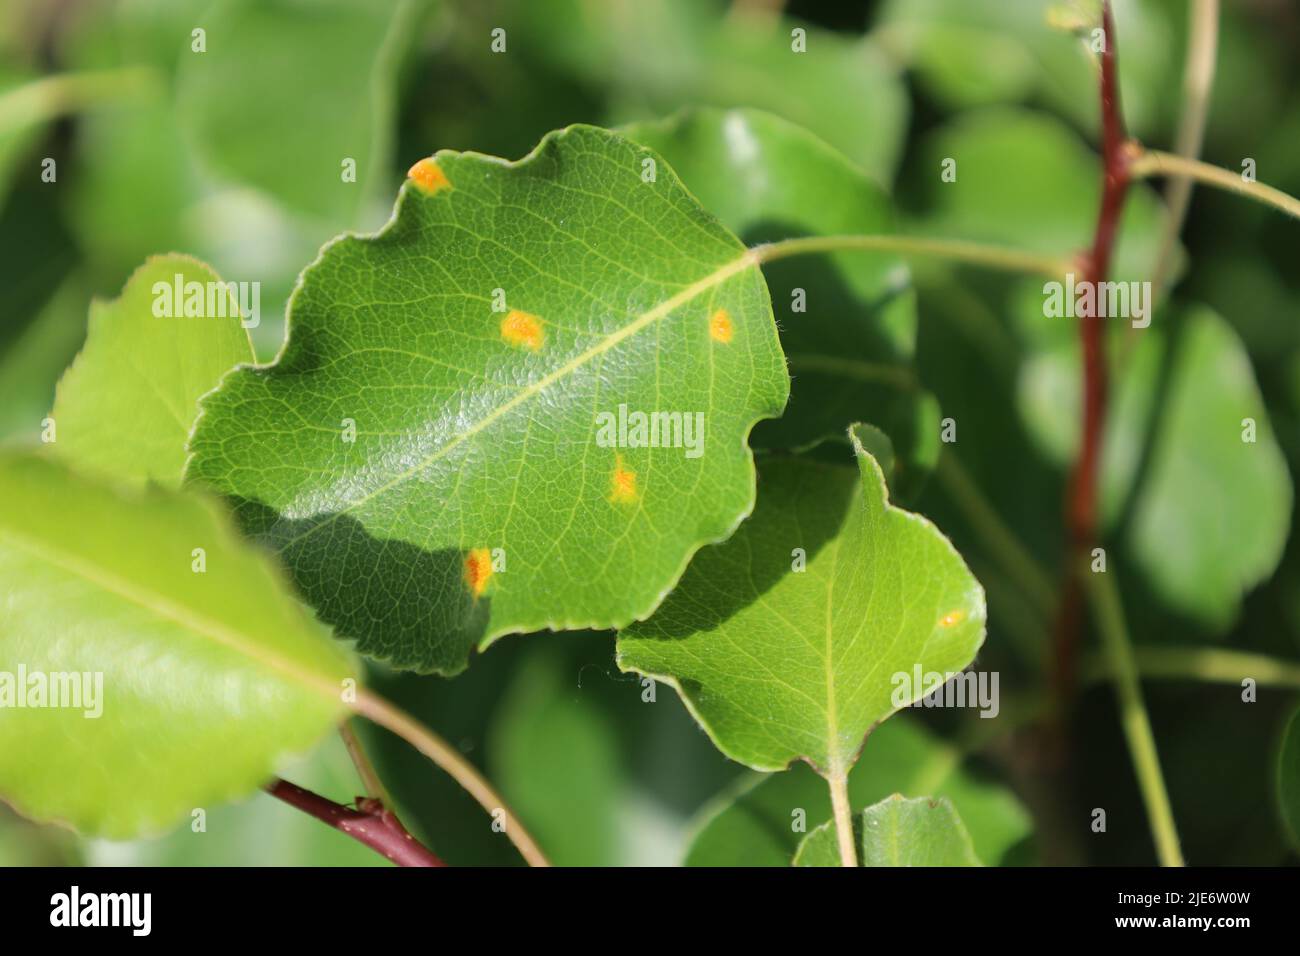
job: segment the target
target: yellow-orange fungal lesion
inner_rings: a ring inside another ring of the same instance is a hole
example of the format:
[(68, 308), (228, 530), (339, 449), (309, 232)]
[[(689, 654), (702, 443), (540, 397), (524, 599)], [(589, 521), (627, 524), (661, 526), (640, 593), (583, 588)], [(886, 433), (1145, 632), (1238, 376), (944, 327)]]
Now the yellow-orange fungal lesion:
[(503, 340), (512, 345), (524, 347), (536, 352), (544, 343), (544, 331), (541, 322), (537, 316), (512, 308), (501, 321), (500, 330)]
[(952, 627), (958, 624), (965, 619), (966, 615), (965, 611), (960, 609), (956, 609), (948, 612), (940, 618), (939, 626), (946, 628)]
[(483, 594), (493, 573), (492, 556), (490, 550), (486, 548), (471, 549), (465, 560), (465, 580), (473, 595), (477, 598)]
[(439, 165), (431, 158), (426, 158), (418, 161), (409, 168), (407, 175), (424, 193), (432, 194), (444, 188), (450, 188), (450, 183), (446, 175)]
[(732, 340), (734, 330), (731, 318), (726, 309), (717, 309), (709, 319), (709, 329), (710, 337), (715, 341), (725, 344)]
[(611, 476), (611, 482), (610, 501), (617, 503), (628, 503), (636, 501), (638, 497), (637, 477), (635, 472), (627, 468), (621, 456), (616, 456), (615, 468)]

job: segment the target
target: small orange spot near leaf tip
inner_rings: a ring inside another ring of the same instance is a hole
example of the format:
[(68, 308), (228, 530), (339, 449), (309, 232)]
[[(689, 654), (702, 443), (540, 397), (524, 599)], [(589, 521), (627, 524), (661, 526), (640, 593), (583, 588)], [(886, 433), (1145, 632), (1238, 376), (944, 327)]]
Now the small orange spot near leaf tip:
[(624, 503), (635, 501), (638, 495), (636, 473), (625, 467), (622, 459), (620, 455), (616, 459), (615, 468), (611, 478), (611, 488), (610, 501)]
[(511, 310), (502, 320), (500, 328), (502, 338), (511, 345), (522, 346), (534, 351), (538, 350), (543, 343), (544, 334), (541, 322), (536, 316), (517, 310)]
[(964, 620), (966, 616), (965, 611), (959, 609), (948, 612), (939, 620), (939, 626), (947, 628), (952, 627)]
[(431, 157), (420, 160), (411, 166), (407, 173), (408, 177), (423, 191), (431, 194), (445, 187), (450, 187), (450, 183), (445, 174), (435, 161)]
[(733, 323), (726, 309), (719, 309), (713, 313), (709, 321), (709, 331), (712, 339), (725, 344), (731, 342), (733, 335)]
[(478, 548), (470, 551), (465, 562), (465, 580), (475, 597), (481, 596), (493, 574), (492, 559), (491, 552), (485, 548)]

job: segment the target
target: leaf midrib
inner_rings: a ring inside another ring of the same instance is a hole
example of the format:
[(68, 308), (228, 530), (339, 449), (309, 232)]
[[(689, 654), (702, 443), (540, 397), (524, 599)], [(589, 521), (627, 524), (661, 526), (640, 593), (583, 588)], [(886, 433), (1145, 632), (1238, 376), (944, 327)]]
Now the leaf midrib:
[(84, 580), (104, 591), (190, 630), (207, 637), (253, 662), (295, 680), (332, 701), (339, 700), (338, 690), (330, 682), (302, 669), (280, 655), (268, 654), (256, 641), (207, 616), (188, 611), (158, 592), (140, 588), (63, 549), (50, 546), (8, 527), (0, 533), (0, 539), (6, 540), (35, 558)]
[(751, 266), (757, 268), (760, 260), (752, 249), (745, 249), (740, 256), (684, 288), (537, 381), (525, 387), (468, 428), (458, 433), (423, 459), (376, 488), (347, 503), (321, 521), (279, 545), (282, 552), (330, 523), (340, 516), (357, 509), (422, 472), (464, 442), (480, 433), (500, 418), (591, 361), (698, 296), (721, 284)]

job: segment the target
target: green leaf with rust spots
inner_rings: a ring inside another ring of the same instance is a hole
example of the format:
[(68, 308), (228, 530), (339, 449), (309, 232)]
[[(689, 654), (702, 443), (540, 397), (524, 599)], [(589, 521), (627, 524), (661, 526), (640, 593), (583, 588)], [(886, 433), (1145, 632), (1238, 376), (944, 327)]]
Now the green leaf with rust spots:
[(91, 304), (87, 342), (57, 386), (53, 412), (56, 440), (49, 446), (52, 453), (76, 467), (135, 485), (153, 482), (172, 487), (180, 486), (187, 454), (186, 445), (199, 411), (198, 400), (218, 385), (222, 377), (238, 364), (254, 360), (250, 340), (241, 320), (239, 300), (208, 266), (191, 257), (173, 254), (151, 258), (130, 277), (119, 299)]
[[(977, 857), (988, 865), (1001, 865), (1032, 833), (1032, 822), (1025, 808), (1007, 788), (976, 776), (959, 752), (927, 731), (920, 721), (901, 714), (873, 730), (863, 754), (848, 776), (850, 805), (867, 807), (898, 791), (907, 797), (925, 794), (950, 799), (969, 830)], [(685, 862), (689, 866), (788, 866), (808, 828), (831, 816), (832, 809), (826, 784), (808, 767), (797, 764), (785, 772), (753, 777), (713, 806), (694, 834)]]
[[(955, 867), (981, 865), (974, 852), (969, 833), (949, 800), (924, 797), (911, 799), (895, 794), (855, 815), (854, 828), (860, 866), (876, 867)], [(840, 866), (840, 860), (834, 822), (827, 822), (808, 834), (801, 843), (792, 865), (804, 867)]]
[[(509, 632), (625, 626), (653, 612), (700, 546), (726, 538), (753, 506), (754, 472), (746, 437), (756, 421), (781, 413), (789, 383), (763, 278), (740, 242), (700, 207), (662, 158), (609, 131), (577, 125), (549, 136), (521, 162), (444, 151), (417, 165), (390, 224), (376, 236), (337, 239), (304, 273), (290, 306), (290, 339), (276, 365), (235, 372), (208, 398), (192, 444), (191, 477), (237, 500), (245, 526), (279, 551), (310, 602), (364, 653), (411, 670), (456, 673), (472, 651)], [(657, 414), (662, 436), (638, 435), (632, 413)]]
[[(0, 699), (25, 692), (26, 707), (0, 706), (0, 796), (27, 817), (70, 824), (82, 832), (116, 838), (155, 834), (176, 824), (194, 809), (249, 795), (272, 775), (281, 757), (310, 749), (341, 717), (346, 679), (356, 679), (354, 661), (292, 595), (267, 557), (238, 537), (223, 510), (207, 499), (158, 488), (116, 490), (73, 473), (46, 457), (0, 457)], [(41, 684), (57, 688), (61, 707), (35, 705)]]
[(675, 686), (694, 715), (724, 754), (757, 770), (780, 770), (801, 758), (832, 780), (849, 772), (871, 728), (923, 695), (923, 688), (901, 686), (897, 676), (921, 672), (955, 673), (967, 667), (984, 639), (985, 593), (946, 538), (928, 520), (890, 505), (883, 475), (876, 461), (856, 442), (857, 471), (802, 459), (766, 461), (760, 473), (760, 495), (755, 513), (728, 542), (702, 552), (656, 616), (619, 633), (619, 668), (649, 675)]

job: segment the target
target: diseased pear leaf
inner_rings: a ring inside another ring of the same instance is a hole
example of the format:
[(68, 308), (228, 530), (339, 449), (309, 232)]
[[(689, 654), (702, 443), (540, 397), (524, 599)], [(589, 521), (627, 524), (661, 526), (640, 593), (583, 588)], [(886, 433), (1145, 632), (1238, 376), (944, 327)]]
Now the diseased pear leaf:
[[(944, 798), (934, 799), (926, 797), (905, 799), (898, 793), (864, 810), (854, 819), (855, 841), (858, 847), (859, 865), (874, 867), (945, 867), (981, 865), (974, 852), (970, 836), (950, 801)], [(793, 861), (794, 866), (840, 866), (840, 859), (834, 822), (827, 822), (809, 833), (801, 843)]]
[(180, 486), (186, 459), (186, 445), (199, 412), (198, 399), (216, 387), (224, 374), (238, 364), (253, 361), (251, 342), (241, 322), (239, 301), (208, 266), (190, 257), (174, 254), (151, 258), (132, 275), (117, 300), (92, 302), (86, 344), (57, 386), (52, 416), (56, 429), (51, 451), (71, 465), (138, 486), (150, 481), (171, 487)]
[(890, 505), (879, 464), (856, 444), (858, 472), (809, 460), (769, 460), (761, 470), (761, 492), (755, 513), (728, 542), (698, 554), (680, 584), (654, 617), (620, 632), (618, 666), (670, 683), (724, 754), (757, 770), (781, 770), (800, 757), (829, 778), (847, 774), (872, 727), (925, 694), (910, 678), (917, 667), (924, 673), (958, 673), (970, 663), (984, 638), (985, 593), (946, 538), (928, 520)]
[[(977, 856), (987, 865), (998, 865), (1031, 834), (1032, 820), (1010, 790), (974, 776), (953, 748), (930, 734), (920, 722), (901, 714), (874, 729), (862, 757), (847, 777), (851, 806), (869, 806), (899, 791), (906, 796), (926, 793), (950, 799), (968, 827)], [(788, 866), (807, 830), (833, 813), (826, 783), (809, 768), (795, 764), (787, 771), (746, 780), (742, 791), (723, 799), (697, 828), (685, 861), (687, 866)]]
[(725, 538), (752, 508), (755, 477), (746, 437), (756, 420), (780, 414), (788, 393), (788, 379), (763, 278), (743, 245), (702, 209), (660, 157), (609, 131), (579, 125), (550, 135), (521, 162), (444, 151), (414, 167), (389, 226), (374, 237), (342, 237), (305, 271), (290, 306), (290, 339), (275, 365), (235, 372), (207, 400), (192, 443), (191, 477), (237, 500), (244, 525), (280, 552), (309, 601), (364, 653), (404, 668), (452, 673), (464, 668), (469, 651), (515, 631), (624, 626), (653, 612), (699, 546)]
[[(790, 404), (782, 417), (757, 425), (751, 442), (755, 448), (801, 449), (826, 436), (842, 437), (848, 424), (864, 419), (873, 421), (893, 438), (905, 471), (913, 458), (923, 456), (928, 434), (919, 431), (917, 406), (933, 399), (919, 389), (912, 367), (917, 325), (916, 301), (907, 264), (895, 255), (880, 252), (842, 251), (775, 261), (763, 266), (792, 376)], [(632, 124), (623, 132), (664, 156), (703, 204), (748, 245), (802, 236), (895, 233), (891, 199), (857, 166), (813, 134), (773, 115), (750, 109), (694, 109), (662, 121)]]
[[(0, 457), (0, 708), (0, 796), (27, 817), (70, 824), (84, 833), (120, 838), (158, 833), (197, 808), (246, 796), (267, 779), (282, 756), (307, 751), (343, 713), (343, 681), (356, 675), (351, 657), (288, 591), (267, 557), (240, 540), (222, 511), (207, 500), (160, 489), (114, 490), (74, 474), (46, 457)], [(20, 693), (28, 706), (14, 706)]]

